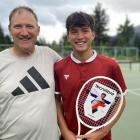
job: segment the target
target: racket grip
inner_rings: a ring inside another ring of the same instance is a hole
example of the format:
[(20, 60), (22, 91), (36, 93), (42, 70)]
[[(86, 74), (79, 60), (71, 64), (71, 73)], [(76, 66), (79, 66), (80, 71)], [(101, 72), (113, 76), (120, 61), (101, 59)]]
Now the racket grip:
[(87, 138), (82, 138), (84, 139), (78, 138), (76, 139), (79, 140), (87, 140)]

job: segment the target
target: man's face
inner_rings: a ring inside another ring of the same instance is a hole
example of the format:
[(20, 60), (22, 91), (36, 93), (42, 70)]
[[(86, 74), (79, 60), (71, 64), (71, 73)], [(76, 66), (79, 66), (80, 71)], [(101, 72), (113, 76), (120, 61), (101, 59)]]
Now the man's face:
[(38, 27), (37, 22), (34, 16), (29, 11), (23, 10), (19, 12), (17, 10), (16, 14), (15, 12), (11, 19), (11, 24), (9, 26), (9, 30), (12, 36), (14, 42), (14, 46), (17, 50), (22, 51), (30, 51), (34, 50), (34, 46), (36, 42), (38, 34), (39, 34), (39, 25)]
[(69, 31), (68, 35), (67, 36), (68, 40), (71, 44), (73, 48), (74, 51), (78, 53), (82, 53), (87, 51), (91, 49), (91, 45), (93, 40), (95, 36), (94, 32), (90, 29), (91, 28), (87, 26), (84, 26), (80, 27), (72, 27)]

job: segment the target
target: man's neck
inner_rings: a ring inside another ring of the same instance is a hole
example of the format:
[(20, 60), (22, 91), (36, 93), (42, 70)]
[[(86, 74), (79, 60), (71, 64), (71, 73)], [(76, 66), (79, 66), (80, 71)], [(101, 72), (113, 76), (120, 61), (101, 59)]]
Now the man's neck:
[(30, 49), (20, 49), (16, 47), (12, 47), (11, 50), (16, 56), (20, 57), (24, 57), (32, 55), (35, 49), (34, 48)]

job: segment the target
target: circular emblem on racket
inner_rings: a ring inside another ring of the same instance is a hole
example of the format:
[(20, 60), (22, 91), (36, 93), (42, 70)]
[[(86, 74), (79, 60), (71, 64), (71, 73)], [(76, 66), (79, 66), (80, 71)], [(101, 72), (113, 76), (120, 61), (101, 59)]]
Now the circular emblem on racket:
[(123, 102), (123, 94), (121, 89), (118, 83), (112, 79), (104, 76), (98, 76), (90, 79), (83, 85), (77, 97), (76, 104), (76, 113), (78, 124), (78, 135), (80, 135), (81, 128), (80, 123), (85, 126), (91, 129), (90, 131), (85, 134), (87, 134), (92, 132), (98, 129), (107, 125), (113, 121), (115, 119), (119, 112), (122, 106)]
[(116, 92), (116, 91), (98, 82), (95, 82), (91, 88), (91, 90), (89, 92), (84, 104), (84, 110), (85, 116), (86, 116), (94, 120), (95, 121), (97, 121), (105, 116), (109, 110), (109, 109), (114, 101), (117, 93)]

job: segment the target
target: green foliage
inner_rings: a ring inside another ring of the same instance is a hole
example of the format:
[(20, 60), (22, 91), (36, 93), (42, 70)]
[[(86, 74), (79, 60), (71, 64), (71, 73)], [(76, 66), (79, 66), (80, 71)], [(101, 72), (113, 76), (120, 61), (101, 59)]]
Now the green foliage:
[(5, 38), (5, 44), (11, 44), (12, 43), (11, 39), (9, 35), (6, 35)]
[[(7, 48), (11, 47), (12, 46), (8, 44), (12, 44), (12, 42), (10, 36), (8, 35), (5, 36), (3, 30), (2, 26), (1, 25), (0, 23), (0, 44), (3, 44), (1, 45), (0, 46), (0, 51), (1, 51)], [(4, 45), (7, 44), (9, 45)]]
[[(108, 30), (107, 26), (108, 24), (109, 18), (107, 14), (106, 15), (106, 10), (102, 8), (102, 6), (99, 2), (93, 10), (92, 17), (94, 14), (95, 20), (95, 29), (96, 35), (95, 40), (92, 45), (94, 47), (98, 46), (99, 49), (102, 46), (112, 46), (113, 49), (116, 46), (123, 46), (123, 48), (130, 46), (134, 46), (140, 49), (140, 35), (135, 33), (133, 25), (128, 18), (127, 16), (124, 24), (118, 26), (117, 35), (113, 37), (111, 37), (106, 33)], [(67, 39), (67, 35), (65, 33), (59, 43), (58, 43), (55, 41), (49, 44), (47, 43), (46, 42), (45, 38), (39, 38), (37, 42), (38, 45), (48, 46), (52, 48), (57, 51), (57, 52), (63, 56), (69, 55), (72, 50), (72, 48), (70, 44)], [(0, 23), (0, 51), (9, 47), (11, 46), (9, 44), (13, 44), (9, 35), (5, 35), (2, 27)], [(111, 49), (106, 51), (105, 55), (111, 56), (112, 52)], [(123, 56), (124, 55), (121, 55), (121, 59), (124, 59)], [(122, 51), (120, 51), (121, 53), (119, 54), (122, 54)], [(8, 44), (8, 45), (4, 45), (4, 44)], [(132, 50), (128, 52), (132, 52)], [(140, 50), (139, 53), (140, 55)], [(131, 55), (130, 57), (132, 57)]]
[[(11, 39), (9, 35), (4, 35), (3, 29), (0, 23), (0, 44), (12, 44), (12, 43)], [(5, 49), (10, 47), (10, 45), (1, 45), (0, 47), (0, 51), (4, 50)]]
[(133, 44), (133, 42), (131, 42), (131, 40), (134, 35), (134, 29), (133, 24), (130, 24), (130, 22), (127, 16), (124, 24), (125, 25), (120, 25), (117, 31), (118, 31), (117, 37), (118, 39), (118, 45), (121, 46), (129, 46)]
[(134, 41), (134, 45), (140, 49), (140, 35), (136, 34)]
[(100, 3), (99, 2), (95, 8), (94, 12), (95, 20), (95, 32), (96, 34), (95, 41), (94, 41), (96, 46), (99, 46), (107, 43), (109, 39), (108, 35), (106, 33), (108, 30), (107, 26), (109, 19), (107, 14), (106, 13), (105, 9), (102, 9), (102, 7)]
[(44, 45), (42, 46), (47, 45), (45, 38), (41, 38), (41, 37), (37, 40), (36, 44), (39, 45)]
[(136, 46), (139, 50), (139, 56), (140, 54), (140, 35), (136, 34), (135, 38), (134, 39), (134, 46)]
[(67, 34), (64, 34), (60, 42), (63, 43), (64, 46), (70, 46), (70, 44), (67, 39)]
[[(107, 15), (106, 16), (106, 12), (104, 8), (103, 10), (100, 3), (98, 3), (97, 6), (96, 5), (94, 12), (93, 10), (93, 14), (92, 17), (94, 14), (95, 18), (95, 29), (94, 27), (96, 35), (94, 43), (94, 45), (98, 46), (103, 45), (108, 45), (109, 40), (109, 36), (105, 33), (109, 30), (107, 29), (108, 19), (109, 19)], [(67, 40), (67, 36), (68, 35), (64, 34), (61, 40), (62, 42), (63, 40), (63, 45), (66, 46), (70, 46), (70, 44)]]
[(0, 44), (4, 44), (5, 43), (5, 39), (3, 30), (1, 24), (0, 25)]

